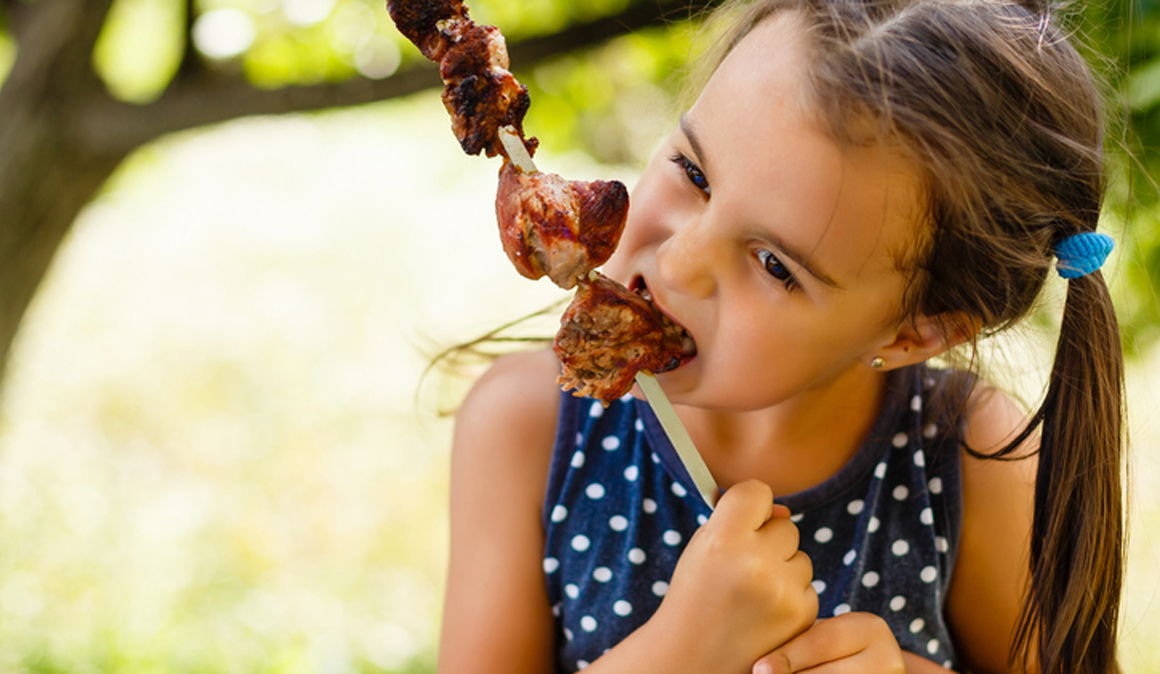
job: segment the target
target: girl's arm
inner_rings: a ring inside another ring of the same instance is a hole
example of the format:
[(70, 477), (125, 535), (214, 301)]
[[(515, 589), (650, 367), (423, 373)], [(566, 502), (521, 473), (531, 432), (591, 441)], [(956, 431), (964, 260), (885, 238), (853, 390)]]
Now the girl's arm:
[[(962, 467), (962, 527), (958, 554), (948, 595), (948, 618), (960, 657), (970, 671), (980, 674), (1011, 671), (1008, 658), (1029, 575), (1028, 569), (1029, 541), (1032, 523), (1037, 459), (1032, 454), (1038, 445), (1033, 436), (1015, 454), (1024, 460), (1006, 461), (977, 459), (964, 451)], [(1027, 424), (1024, 415), (1007, 396), (990, 388), (975, 395), (965, 439), (967, 446), (979, 452), (988, 453), (1004, 446)]]
[(452, 454), (450, 494), (451, 548), (438, 666), (439, 674), (544, 674), (553, 671), (553, 621), (546, 594), (542, 568), (543, 533), (540, 519), (555, 431), (559, 394), (554, 382), (558, 367), (551, 351), (515, 354), (500, 359), (475, 385), (458, 412)]

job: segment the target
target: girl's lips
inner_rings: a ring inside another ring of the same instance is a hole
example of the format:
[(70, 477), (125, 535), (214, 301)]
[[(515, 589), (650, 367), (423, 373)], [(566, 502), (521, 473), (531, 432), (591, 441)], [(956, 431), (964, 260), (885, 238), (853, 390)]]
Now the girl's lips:
[(670, 322), (680, 330), (682, 338), (680, 348), (681, 365), (696, 357), (697, 349), (695, 341), (690, 332), (659, 305), (654, 299), (642, 276), (634, 276), (629, 288), (639, 295)]

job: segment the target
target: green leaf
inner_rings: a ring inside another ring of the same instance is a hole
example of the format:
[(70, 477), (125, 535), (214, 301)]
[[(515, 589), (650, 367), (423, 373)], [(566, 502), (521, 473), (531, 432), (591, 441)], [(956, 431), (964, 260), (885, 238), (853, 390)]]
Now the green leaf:
[(17, 48), (15, 43), (7, 33), (0, 32), (0, 86), (2, 86), (8, 75), (15, 61)]
[(1160, 60), (1156, 60), (1131, 73), (1128, 79), (1127, 90), (1129, 107), (1134, 111), (1142, 111), (1154, 107), (1160, 100)]
[(123, 100), (138, 103), (145, 103), (158, 98), (176, 72), (184, 50), (184, 15), (183, 4), (177, 0), (115, 0), (93, 53), (94, 67), (112, 95)]

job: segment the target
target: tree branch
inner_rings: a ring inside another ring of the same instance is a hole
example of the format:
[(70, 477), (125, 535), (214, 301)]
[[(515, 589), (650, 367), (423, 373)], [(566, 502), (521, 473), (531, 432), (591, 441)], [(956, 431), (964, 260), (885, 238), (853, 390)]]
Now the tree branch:
[(185, 14), (183, 35), (184, 45), (182, 58), (175, 76), (175, 81), (187, 81), (199, 79), (209, 71), (198, 54), (193, 39), (193, 28), (196, 18), (196, 8), (197, 0), (185, 0), (184, 5)]
[(721, 0), (645, 0), (627, 8), (619, 14), (587, 22), (572, 24), (557, 33), (532, 37), (507, 45), (513, 68), (518, 69), (567, 52), (594, 46), (603, 42), (647, 27), (662, 26), (697, 17), (707, 9), (720, 4)]
[(73, 120), (72, 131), (85, 146), (102, 153), (134, 148), (165, 134), (245, 116), (310, 111), (363, 104), (407, 95), (431, 88), (440, 83), (437, 68), (425, 64), (379, 81), (356, 78), (341, 83), (269, 90), (256, 89), (239, 76), (208, 78), (177, 83), (155, 102), (142, 106), (117, 101), (107, 96), (98, 97), (79, 109), (77, 118)]
[[(123, 153), (167, 133), (250, 115), (313, 111), (328, 108), (357, 105), (404, 96), (442, 85), (434, 64), (425, 62), (381, 80), (353, 79), (340, 83), (267, 90), (254, 88), (239, 76), (204, 78), (175, 81), (160, 99), (150, 104), (139, 106), (118, 102), (105, 95), (95, 97), (81, 109), (71, 126), (80, 141), (95, 151)], [(554, 34), (529, 38), (509, 45), (509, 53), (516, 69), (527, 67), (557, 55), (597, 45), (609, 39), (651, 26), (662, 25), (695, 14), (719, 0), (694, 0), (690, 2), (647, 0), (617, 15), (571, 25)]]

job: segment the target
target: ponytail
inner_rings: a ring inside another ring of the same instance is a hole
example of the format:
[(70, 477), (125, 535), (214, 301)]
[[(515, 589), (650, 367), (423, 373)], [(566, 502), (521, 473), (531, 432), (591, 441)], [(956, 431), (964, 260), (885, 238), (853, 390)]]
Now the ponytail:
[(1046, 397), (1027, 430), (1000, 454), (1008, 454), (1040, 425), (1042, 429), (1030, 550), (1031, 579), (1012, 650), (1012, 660), (1027, 664), (1033, 652), (1043, 674), (1082, 672), (1100, 673), (1120, 671), (1116, 661), (1118, 618), (1124, 563), (1124, 522), (1122, 496), (1122, 423), (1123, 361), (1119, 330), (1103, 275), (1098, 272), (1070, 280), (1056, 355)]
[[(1090, 68), (1054, 19), (1054, 3), (1043, 0), (979, 0), (975, 1), (759, 0), (742, 18), (738, 36), (769, 13), (799, 11), (814, 43), (808, 91), (823, 129), (842, 145), (902, 148), (921, 178), (928, 228), (904, 261), (912, 280), (904, 292), (901, 316), (964, 317), (992, 334), (1015, 324), (1032, 312), (1055, 258), (1087, 257), (1092, 251), (1074, 249), (1077, 240), (1094, 243), (1104, 193), (1103, 116), (1099, 90)], [(1105, 674), (1117, 672), (1116, 641), (1124, 563), (1124, 522), (1122, 485), (1123, 359), (1116, 319), (1099, 264), (1078, 266), (1065, 261), (1055, 269), (1070, 279), (1059, 340), (1046, 396), (1027, 428), (1008, 446), (993, 454), (965, 450), (981, 458), (1017, 460), (1016, 449), (1037, 431), (1041, 432), (1030, 554), (1030, 581), (1012, 644), (1011, 661), (1047, 674)]]

